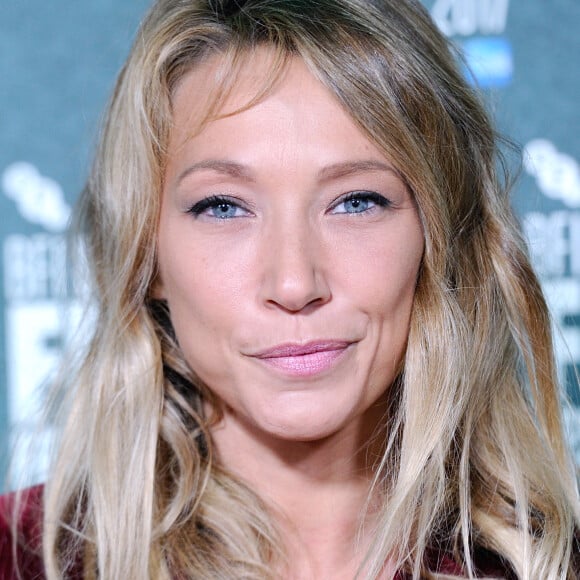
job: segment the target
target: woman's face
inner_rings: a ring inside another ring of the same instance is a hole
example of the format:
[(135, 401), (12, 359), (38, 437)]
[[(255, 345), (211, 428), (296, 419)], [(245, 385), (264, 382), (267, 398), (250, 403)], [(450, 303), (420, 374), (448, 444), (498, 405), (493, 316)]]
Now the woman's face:
[[(167, 300), (179, 344), (189, 365), (223, 403), (226, 419), (264, 435), (291, 440), (316, 440), (362, 424), (371, 407), (392, 384), (404, 353), (416, 280), (424, 246), (421, 224), (409, 190), (387, 158), (365, 137), (325, 87), (313, 77), (301, 60), (295, 59), (272, 93), (251, 108), (211, 121), (198, 131), (201, 108), (199, 95), (215, 71), (215, 63), (204, 64), (185, 76), (174, 97), (174, 124), (165, 179), (158, 242), (160, 277), (158, 296)], [(268, 59), (253, 58), (221, 111), (226, 114), (246, 105), (268, 71)]]

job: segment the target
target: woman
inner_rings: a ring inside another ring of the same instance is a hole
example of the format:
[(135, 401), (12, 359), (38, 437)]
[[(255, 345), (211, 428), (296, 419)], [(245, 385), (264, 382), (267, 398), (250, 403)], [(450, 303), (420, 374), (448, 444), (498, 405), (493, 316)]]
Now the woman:
[[(93, 171), (82, 199), (78, 227), (92, 270), (98, 319), (87, 353), (65, 386), (70, 398), (60, 452), (43, 496), (43, 558), (48, 578), (437, 578), (481, 576), (531, 578), (575, 578), (574, 533), (580, 517), (573, 465), (563, 441), (548, 314), (511, 212), (496, 137), (479, 102), (463, 80), (447, 44), (416, 0), (396, 0), (158, 0), (142, 26), (114, 93)], [(24, 505), (40, 501), (37, 489)]]

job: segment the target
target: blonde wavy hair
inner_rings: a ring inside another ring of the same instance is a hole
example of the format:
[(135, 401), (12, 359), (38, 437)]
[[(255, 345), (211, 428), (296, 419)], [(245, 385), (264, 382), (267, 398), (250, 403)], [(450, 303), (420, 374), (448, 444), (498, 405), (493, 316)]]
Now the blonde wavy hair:
[(443, 551), (455, 557), (470, 578), (475, 576), (479, 554), (492, 552), (522, 579), (571, 579), (574, 536), (580, 518), (574, 468), (564, 442), (548, 312), (510, 207), (498, 139), (474, 91), (465, 82), (454, 55), (418, 0), (158, 0), (144, 21), (112, 96), (93, 170), (81, 200), (77, 229), (91, 269), (97, 315), (93, 335), (78, 368), (60, 385), (68, 392), (67, 416), (59, 452), (45, 493), (44, 558), (49, 579), (63, 578), (80, 565), (87, 577), (146, 579), (193, 578), (234, 579), (275, 578), (284, 546), (261, 499), (215, 462), (209, 428), (214, 417), (203, 412), (211, 396), (185, 362), (174, 337), (166, 305), (152, 297), (157, 273), (156, 234), (174, 92), (182, 77), (204, 59), (220, 54), (223, 81), (199, 88), (200, 94), (215, 93), (214, 110), (235, 82), (235, 73), (253, 49), (267, 45), (275, 56), (270, 83), (258, 89), (257, 100), (269, 90), (291, 56), (301, 58), (369, 138), (398, 167), (414, 196), (424, 228), (425, 248), (411, 318), (408, 345), (382, 433), (386, 447), (373, 485), (385, 502), (364, 567), (364, 577), (376, 578), (389, 557), (416, 579), (443, 577), (427, 570), (428, 553)]

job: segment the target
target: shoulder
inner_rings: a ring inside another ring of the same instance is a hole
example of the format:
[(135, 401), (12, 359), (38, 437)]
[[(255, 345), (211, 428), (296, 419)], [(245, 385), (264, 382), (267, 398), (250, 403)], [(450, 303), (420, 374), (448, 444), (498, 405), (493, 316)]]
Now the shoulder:
[(41, 550), (42, 524), (42, 506), (43, 486), (35, 486), (19, 492), (0, 496), (0, 579), (10, 580), (20, 577), (26, 580), (39, 580), (44, 578)]

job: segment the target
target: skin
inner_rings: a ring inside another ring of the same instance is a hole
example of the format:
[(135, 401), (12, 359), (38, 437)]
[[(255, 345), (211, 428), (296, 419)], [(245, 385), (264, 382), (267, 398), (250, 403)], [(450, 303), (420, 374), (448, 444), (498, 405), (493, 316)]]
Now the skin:
[[(252, 56), (223, 107), (224, 115), (199, 127), (204, 105), (198, 90), (219, 72), (219, 60), (210, 61), (185, 75), (174, 96), (174, 129), (171, 135), (159, 227), (158, 248), (160, 279), (157, 295), (167, 300), (176, 334), (186, 360), (223, 405), (224, 418), (212, 433), (221, 462), (249, 484), (276, 509), (293, 564), (286, 578), (352, 578), (359, 561), (352, 544), (370, 479), (369, 453), (361, 451), (380, 422), (388, 390), (399, 369), (405, 349), (416, 280), (424, 246), (422, 228), (412, 196), (393, 165), (356, 126), (333, 97), (298, 58), (293, 60), (275, 88), (255, 105), (241, 112), (270, 70), (267, 53)], [(324, 352), (303, 359), (283, 356), (282, 366), (260, 354), (284, 344), (295, 348), (315, 342)], [(221, 199), (209, 206), (202, 200), (218, 195)], [(353, 192), (364, 192), (347, 202), (344, 196)]]

